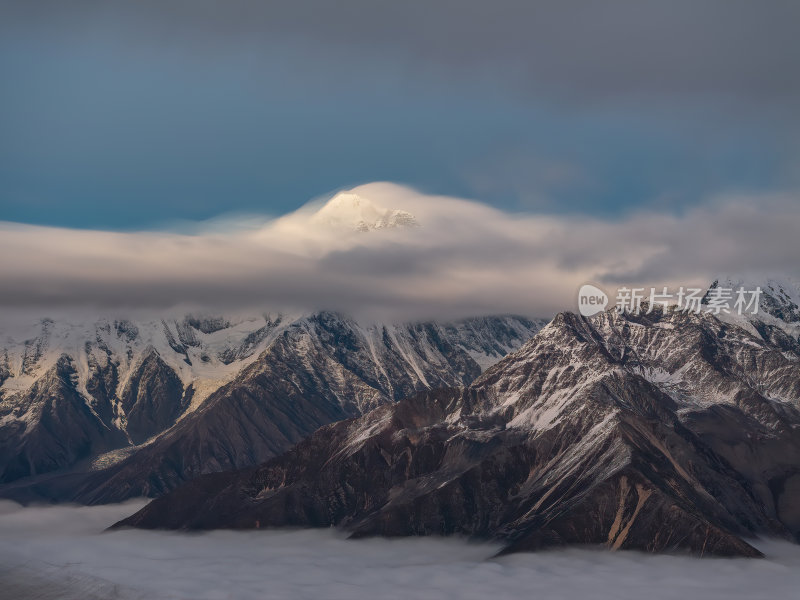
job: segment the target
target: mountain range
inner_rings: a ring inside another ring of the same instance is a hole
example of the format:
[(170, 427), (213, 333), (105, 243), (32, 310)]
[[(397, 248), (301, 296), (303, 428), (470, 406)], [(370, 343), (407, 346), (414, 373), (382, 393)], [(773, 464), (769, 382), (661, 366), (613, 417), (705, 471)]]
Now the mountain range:
[(118, 525), (151, 528), (244, 528), (285, 526), (340, 527), (355, 537), (459, 534), (502, 542), (505, 553), (568, 544), (602, 544), (614, 548), (745, 556), (761, 555), (747, 540), (760, 534), (800, 540), (800, 355), (772, 339), (779, 328), (788, 338), (796, 326), (797, 289), (775, 282), (764, 287), (765, 310), (744, 320), (656, 307), (638, 315), (609, 310), (589, 319), (563, 312), (522, 347), (490, 368), (469, 385), (426, 391), (400, 402), (382, 405), (359, 417), (325, 426), (289, 451), (257, 467), (199, 477), (156, 500)]
[(520, 317), (492, 317), (444, 323), (381, 324), (360, 322), (338, 314), (324, 312), (298, 316), (266, 315), (244, 318), (186, 316), (180, 319), (140, 321), (103, 319), (95, 322), (39, 321), (18, 340), (6, 338), (2, 353), (3, 375), (0, 390), (0, 484), (0, 495), (21, 500), (69, 500), (90, 503), (118, 501), (135, 496), (155, 496), (198, 474), (253, 465), (285, 450), (322, 425), (353, 416), (423, 390), (469, 383), (487, 366), (528, 340), (544, 323)]

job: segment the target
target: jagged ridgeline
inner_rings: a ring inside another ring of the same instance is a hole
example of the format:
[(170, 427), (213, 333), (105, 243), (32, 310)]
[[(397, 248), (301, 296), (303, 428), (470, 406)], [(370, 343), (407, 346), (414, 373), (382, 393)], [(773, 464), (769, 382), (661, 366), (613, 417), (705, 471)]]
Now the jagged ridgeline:
[(48, 319), (34, 322), (0, 338), (0, 495), (21, 500), (67, 500), (91, 503), (119, 501), (134, 496), (155, 496), (201, 473), (254, 465), (284, 451), (319, 427), (425, 390), (469, 383), (486, 367), (520, 346), (544, 324), (517, 316), (468, 319), (451, 323), (364, 324), (338, 314), (318, 313), (309, 315), (189, 316), (180, 319), (72, 321)]

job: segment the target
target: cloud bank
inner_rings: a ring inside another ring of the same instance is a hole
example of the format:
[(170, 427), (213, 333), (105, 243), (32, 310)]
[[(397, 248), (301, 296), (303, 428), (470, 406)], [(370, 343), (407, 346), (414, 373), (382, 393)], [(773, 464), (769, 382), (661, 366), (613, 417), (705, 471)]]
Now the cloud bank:
[(613, 221), (584, 217), (506, 213), (478, 202), (456, 198), (427, 195), (385, 182), (356, 187), (352, 192), (369, 204), (412, 212), (420, 226), (387, 228), (364, 232), (330, 224), (319, 218), (320, 201), (278, 219), (241, 218), (202, 226), (190, 233), (94, 231), (0, 224), (0, 308), (49, 311), (66, 308), (166, 310), (177, 306), (216, 310), (331, 310), (393, 318), (424, 318), (506, 313), (545, 316), (573, 307), (578, 287), (592, 281), (612, 292), (619, 285), (706, 286), (718, 273), (798, 275), (800, 250), (800, 204), (791, 194), (760, 197), (732, 196), (713, 199), (680, 215), (648, 212)]
[(637, 553), (572, 549), (491, 559), (497, 548), (488, 544), (469, 544), (460, 539), (345, 540), (328, 530), (227, 532), (221, 531), (193, 535), (129, 530), (99, 535), (104, 528), (137, 509), (136, 502), (120, 506), (24, 508), (5, 501), (0, 504), (0, 594), (58, 600), (129, 599), (313, 599), (481, 599), (546, 598), (550, 600), (581, 598), (632, 600), (702, 597), (706, 600), (734, 600), (740, 598), (791, 598), (800, 584), (800, 548), (787, 542), (756, 542), (768, 557), (763, 560), (733, 559), (701, 559), (679, 556), (648, 556)]

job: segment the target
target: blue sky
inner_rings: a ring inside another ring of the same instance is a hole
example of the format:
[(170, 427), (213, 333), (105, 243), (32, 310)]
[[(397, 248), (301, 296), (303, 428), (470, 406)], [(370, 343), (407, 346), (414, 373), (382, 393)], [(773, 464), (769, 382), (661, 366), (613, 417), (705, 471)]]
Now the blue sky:
[[(322, 194), (370, 181), (390, 180), (434, 193), (477, 199), (510, 211), (590, 214), (614, 219), (647, 208), (679, 212), (721, 193), (783, 190), (797, 185), (798, 127), (793, 102), (797, 98), (796, 73), (772, 72), (778, 55), (786, 63), (788, 47), (772, 20), (756, 20), (746, 11), (729, 10), (734, 25), (713, 19), (695, 36), (690, 26), (701, 14), (658, 24), (659, 14), (636, 14), (631, 23), (614, 17), (609, 30), (597, 30), (576, 19), (581, 10), (544, 16), (565, 27), (564, 38), (535, 30), (541, 16), (499, 3), (494, 24), (481, 22), (483, 6), (453, 23), (451, 14), (433, 3), (410, 6), (408, 19), (364, 9), (312, 21), (298, 19), (290, 8), (258, 10), (247, 18), (223, 14), (222, 4), (167, 3), (173, 12), (145, 1), (138, 11), (102, 9), (97, 4), (77, 2), (68, 10), (17, 10), (7, 7), (0, 34), (0, 220), (83, 228), (130, 229), (164, 228), (179, 220), (203, 220), (227, 213), (283, 214)], [(727, 58), (717, 55), (734, 47), (727, 29), (746, 28), (748, 18), (759, 49)], [(692, 49), (683, 56), (678, 33)], [(610, 15), (629, 14), (623, 2)], [(475, 37), (488, 27), (485, 47)], [(788, 52), (788, 65), (797, 65), (797, 53)], [(728, 61), (742, 65), (728, 73)]]

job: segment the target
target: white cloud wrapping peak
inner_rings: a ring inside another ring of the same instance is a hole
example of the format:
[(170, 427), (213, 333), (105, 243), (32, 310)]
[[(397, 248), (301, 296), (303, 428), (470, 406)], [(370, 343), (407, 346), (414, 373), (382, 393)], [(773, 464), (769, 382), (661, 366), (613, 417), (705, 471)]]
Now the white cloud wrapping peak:
[(225, 309), (327, 309), (392, 318), (449, 317), (507, 312), (543, 316), (574, 307), (576, 290), (585, 282), (596, 282), (612, 290), (618, 285), (705, 285), (718, 273), (777, 273), (797, 276), (800, 269), (800, 203), (791, 195), (719, 197), (677, 216), (664, 213), (638, 213), (614, 222), (587, 217), (509, 214), (477, 202), (449, 197), (431, 196), (389, 183), (372, 183), (351, 190), (368, 204), (357, 216), (375, 224), (397, 210), (410, 212), (419, 227), (383, 227), (362, 231), (346, 226), (354, 216), (348, 213), (341, 220), (321, 219), (319, 202), (277, 219), (201, 230), (195, 233), (88, 231), (0, 223), (0, 308), (13, 309), (101, 308), (106, 309), (165, 309), (178, 306)]

